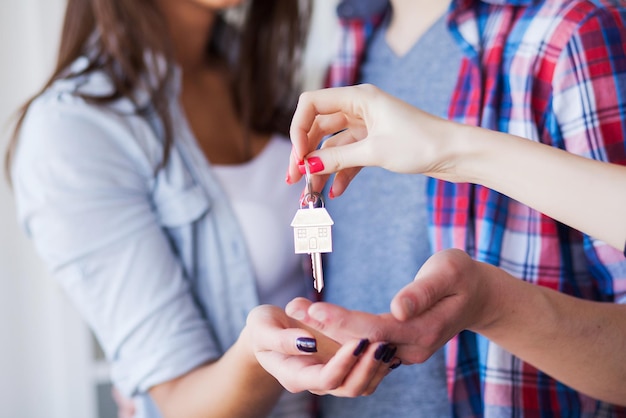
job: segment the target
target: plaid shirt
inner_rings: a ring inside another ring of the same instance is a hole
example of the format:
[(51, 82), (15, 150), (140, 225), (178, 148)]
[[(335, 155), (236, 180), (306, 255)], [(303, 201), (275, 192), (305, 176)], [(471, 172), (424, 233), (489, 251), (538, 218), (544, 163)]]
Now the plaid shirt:
[[(449, 13), (449, 28), (464, 53), (457, 84), (450, 103), (449, 118), (456, 121), (511, 133), (573, 152), (590, 158), (626, 164), (626, 12), (620, 0), (535, 1), (531, 0), (495, 1), (454, 0)], [(428, 191), (432, 243), (435, 251), (452, 247), (464, 249), (476, 259), (495, 265), (526, 281), (585, 299), (622, 303), (626, 302), (626, 262), (623, 254), (596, 240), (569, 228), (503, 195), (481, 186), (449, 183), (431, 179)], [(453, 415), (462, 417), (527, 416), (626, 416), (626, 409), (598, 402), (556, 381), (477, 334), (465, 330), (447, 344), (448, 383)], [(381, 20), (381, 14), (357, 17), (339, 16), (344, 30), (340, 51), (328, 74), (327, 86), (349, 85), (358, 81), (358, 71), (369, 37)]]

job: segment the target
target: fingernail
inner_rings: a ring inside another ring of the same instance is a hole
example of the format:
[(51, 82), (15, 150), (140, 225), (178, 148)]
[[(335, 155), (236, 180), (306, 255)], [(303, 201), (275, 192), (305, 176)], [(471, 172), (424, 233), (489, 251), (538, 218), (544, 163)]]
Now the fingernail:
[[(306, 159), (309, 166), (309, 173), (313, 174), (324, 170), (324, 165), (319, 157), (311, 157)], [(298, 168), (301, 174), (306, 174), (306, 169), (304, 161), (298, 163)]]
[(298, 349), (300, 351), (308, 353), (313, 353), (317, 352), (316, 340), (313, 338), (303, 337), (301, 337), (296, 339), (296, 346)]
[(367, 339), (362, 339), (357, 346), (353, 353), (354, 356), (358, 356), (362, 354), (369, 345), (369, 340)]
[(402, 304), (404, 307), (407, 317), (412, 317), (415, 311), (415, 305), (412, 299), (407, 297), (406, 297), (402, 299)]
[(330, 199), (334, 199), (335, 197), (334, 190), (333, 192), (333, 188), (331, 185), (331, 187), (328, 194)]
[(289, 172), (289, 169), (287, 169), (287, 171), (285, 181), (287, 184), (291, 184), (291, 180)]
[(309, 166), (310, 173), (316, 173), (320, 172), (324, 170), (324, 166), (320, 158), (318, 157), (311, 157), (307, 159)]
[(389, 346), (389, 347), (382, 360), (385, 363), (389, 363), (393, 358), (394, 357), (397, 350), (397, 347), (393, 346)]
[(389, 367), (390, 370), (393, 370), (399, 367), (402, 363), (400, 359), (399, 358), (396, 362), (392, 363)]
[(387, 351), (389, 346), (387, 343), (380, 343), (375, 352), (374, 355), (375, 360), (380, 360), (383, 358)]

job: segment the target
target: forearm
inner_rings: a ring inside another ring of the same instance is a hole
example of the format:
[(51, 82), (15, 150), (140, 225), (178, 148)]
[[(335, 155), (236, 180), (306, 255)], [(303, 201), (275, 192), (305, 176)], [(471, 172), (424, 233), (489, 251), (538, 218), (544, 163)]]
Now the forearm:
[(155, 387), (150, 390), (150, 394), (154, 398), (165, 418), (247, 417), (256, 418), (267, 415), (275, 404), (283, 390), (276, 380), (258, 364), (247, 339), (247, 333), (245, 328), (238, 341), (217, 361), (200, 367), (177, 379)]
[(622, 384), (626, 378), (626, 364), (621, 360), (626, 349), (626, 306), (610, 303), (592, 302), (568, 296), (552, 290), (527, 283), (513, 277), (493, 266), (480, 263), (483, 275), (492, 291), (487, 304), (491, 317), (473, 330), (483, 335), (512, 353), (558, 380), (592, 397), (612, 403), (626, 405), (626, 387)]
[(552, 147), (521, 138), (479, 128), (455, 125), (459, 128), (450, 144), (453, 150), (452, 162), (446, 168), (449, 172), (440, 177), (480, 184), (505, 194), (557, 220), (604, 241), (623, 251), (626, 238), (626, 218), (623, 214), (626, 203), (626, 167), (587, 159)]

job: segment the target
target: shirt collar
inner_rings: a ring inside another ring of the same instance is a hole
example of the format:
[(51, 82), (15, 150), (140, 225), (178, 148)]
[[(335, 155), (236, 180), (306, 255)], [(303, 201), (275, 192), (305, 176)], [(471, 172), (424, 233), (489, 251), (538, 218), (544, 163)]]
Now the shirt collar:
[[(337, 7), (337, 15), (342, 19), (367, 19), (382, 13), (389, 4), (389, 0), (342, 0)], [(540, 0), (478, 0), (486, 3), (496, 5), (523, 6), (531, 6)], [(453, 0), (452, 5), (453, 9), (462, 10), (468, 8), (477, 2), (477, 0)]]

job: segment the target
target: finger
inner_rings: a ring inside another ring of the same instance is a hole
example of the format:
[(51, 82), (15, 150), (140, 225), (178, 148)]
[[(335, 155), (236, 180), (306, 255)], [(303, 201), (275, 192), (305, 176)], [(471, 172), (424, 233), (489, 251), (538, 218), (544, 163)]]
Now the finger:
[[(287, 178), (286, 180), (288, 184), (294, 184), (301, 180), (306, 172), (305, 163), (304, 161), (295, 163), (291, 157), (290, 160), (290, 166), (288, 167)], [(311, 175), (311, 187), (312, 191), (317, 193), (321, 193), (330, 175), (326, 174), (322, 174), (318, 175)], [(301, 199), (308, 191), (308, 185), (303, 181), (303, 188), (304, 190), (301, 196)], [(293, 173), (292, 170), (296, 170)]]
[(276, 306), (270, 305), (258, 305), (251, 310), (248, 315), (245, 323), (253, 329), (280, 329), (289, 328), (292, 323), (291, 319), (283, 310)]
[(368, 138), (356, 142), (352, 136), (350, 131), (345, 131), (327, 140), (320, 149), (313, 151), (306, 158), (318, 157), (322, 161), (323, 169), (314, 174), (329, 174), (356, 167), (371, 166), (377, 165), (377, 153), (372, 147), (373, 142)]
[(401, 363), (400, 359), (394, 356), (398, 349), (394, 346), (390, 344), (389, 350), (383, 358), (379, 362), (378, 367), (373, 377), (370, 381), (368, 387), (363, 390), (363, 395), (367, 396), (372, 394), (385, 377), (394, 369), (398, 367)]
[[(354, 373), (353, 382), (359, 379), (366, 380), (364, 387), (371, 379), (370, 375), (367, 371), (366, 363), (361, 364), (365, 344), (369, 345), (368, 340), (352, 340), (343, 345), (321, 370), (320, 379), (322, 383), (322, 389), (334, 390), (344, 385), (347, 377)], [(357, 389), (361, 386), (360, 382), (355, 382), (352, 389)], [(359, 396), (363, 389), (354, 391), (354, 396)], [(343, 394), (350, 396), (344, 387)]]
[(340, 390), (334, 392), (335, 395), (340, 392), (342, 396), (350, 396), (352, 397), (372, 393), (389, 371), (388, 360), (386, 356), (390, 355), (390, 351), (392, 347), (395, 353), (395, 348), (385, 343), (370, 344), (370, 345), (359, 358), (358, 362), (354, 365), (351, 371), (345, 378)]
[(314, 303), (306, 298), (301, 297), (297, 297), (288, 303), (285, 308), (285, 313), (290, 317), (299, 321), (306, 322), (308, 315), (308, 308)]
[(308, 134), (313, 126), (318, 115), (330, 115), (338, 113), (343, 113), (353, 116), (361, 116), (362, 112), (356, 103), (359, 99), (359, 89), (355, 88), (340, 87), (331, 89), (324, 89), (301, 94), (293, 117), (290, 129), (290, 136), (296, 152), (296, 156), (301, 159), (309, 152), (310, 147)]
[[(332, 127), (321, 131), (322, 133), (331, 132), (333, 135), (327, 138), (322, 145), (321, 149), (328, 147), (332, 148), (355, 142), (357, 139), (352, 135), (353, 129), (345, 129), (339, 132), (335, 129), (346, 126), (336, 121), (340, 120), (345, 123), (345, 116), (335, 114), (327, 116), (331, 118), (324, 123)], [(320, 171), (311, 172), (311, 182), (313, 191), (320, 193), (330, 176), (330, 173), (324, 173), (329, 170), (324, 170), (323, 160), (321, 165), (317, 164), (316, 169), (323, 169)], [(315, 156), (312, 152), (311, 154), (306, 155), (304, 161), (298, 163), (299, 174), (302, 175), (306, 173), (305, 161)], [(319, 115), (317, 119), (321, 119)]]
[[(336, 172), (329, 194), (331, 198), (337, 197), (343, 194), (350, 182), (358, 173), (362, 167), (346, 167), (350, 164), (341, 163), (344, 153), (341, 152), (343, 147), (357, 142), (360, 139), (354, 135), (355, 130), (351, 128), (335, 135), (327, 139), (321, 147), (322, 159), (325, 152), (329, 151), (329, 160), (333, 166), (329, 169), (337, 171)], [(350, 152), (348, 149), (348, 156), (350, 156)], [(324, 164), (323, 159), (321, 164)], [(319, 153), (316, 155), (319, 157)]]
[(272, 351), (290, 355), (305, 355), (317, 352), (317, 341), (316, 336), (302, 324), (304, 327), (297, 327), (300, 323), (290, 318), (279, 307), (268, 305), (261, 305), (254, 308), (249, 314), (247, 320), (247, 326), (252, 336), (252, 342), (255, 352), (261, 352)]
[(397, 327), (399, 323), (389, 315), (376, 315), (364, 312), (347, 310), (339, 306), (323, 302), (318, 302), (311, 305), (307, 310), (307, 314), (302, 320), (305, 324), (339, 342), (344, 343), (351, 339), (357, 339), (366, 338), (371, 341), (386, 341), (387, 332)]
[(326, 115), (319, 115), (315, 118), (312, 126), (307, 134), (307, 149), (299, 155), (294, 146), (290, 157), (288, 171), (288, 183), (296, 183), (304, 174), (301, 170), (300, 164), (309, 153), (317, 148), (325, 136), (329, 136), (346, 129), (347, 125), (346, 117), (341, 113)]
[(343, 170), (339, 172), (335, 175), (328, 195), (332, 198), (340, 197), (346, 190), (351, 182), (356, 176), (360, 172), (361, 168), (355, 168)]
[(323, 115), (321, 114), (316, 116), (315, 120), (310, 130), (307, 135), (309, 147), (309, 151), (316, 149), (325, 137), (336, 135), (336, 134), (349, 128), (349, 124), (348, 119), (343, 112), (338, 112), (333, 114)]
[(469, 259), (468, 255), (459, 250), (450, 250), (435, 254), (426, 261), (415, 276), (414, 281), (403, 288), (393, 298), (391, 304), (391, 312), (399, 321), (405, 321), (418, 316), (435, 305), (444, 298), (454, 293), (453, 283), (450, 279), (461, 275), (465, 259)]
[(368, 396), (374, 393), (380, 384), (384, 379), (387, 376), (396, 368), (403, 364), (399, 358), (394, 358), (389, 365), (382, 363), (377, 373), (374, 377), (370, 382), (369, 386), (363, 391), (363, 396)]
[(278, 352), (287, 355), (310, 355), (318, 352), (318, 345), (317, 340), (314, 335), (306, 330), (298, 328), (292, 328), (264, 334), (268, 337), (256, 342), (257, 351), (269, 351)]
[(287, 169), (286, 180), (287, 184), (294, 184), (298, 182), (302, 178), (302, 174), (299, 170), (299, 163), (302, 161), (296, 154), (295, 148), (293, 146), (291, 151)]
[(318, 355), (308, 357), (296, 356), (287, 357), (279, 356), (274, 353), (263, 358), (264, 365), (268, 370), (272, 370), (272, 374), (290, 391), (297, 391), (308, 390), (314, 393), (327, 394), (340, 387), (345, 379), (360, 358), (354, 353), (360, 341), (350, 341), (337, 349), (332, 357), (321, 359)]

